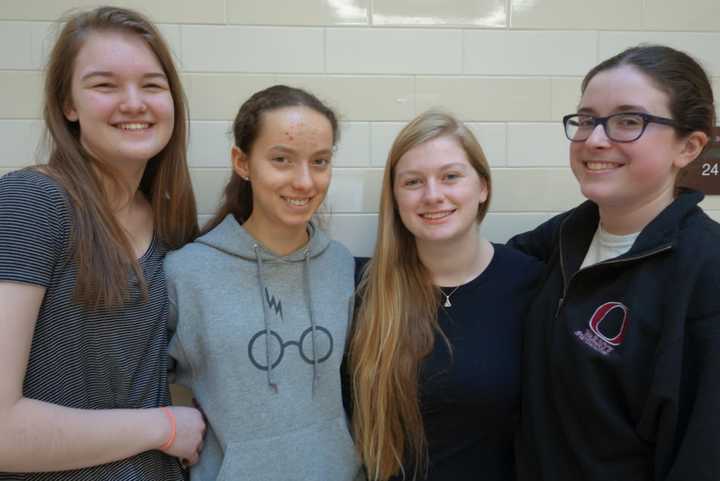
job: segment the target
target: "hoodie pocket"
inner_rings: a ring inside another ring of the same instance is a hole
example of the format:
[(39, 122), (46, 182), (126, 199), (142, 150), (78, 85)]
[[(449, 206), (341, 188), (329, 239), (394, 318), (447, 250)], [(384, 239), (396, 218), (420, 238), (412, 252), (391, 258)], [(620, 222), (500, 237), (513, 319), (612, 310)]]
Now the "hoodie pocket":
[(345, 417), (341, 417), (320, 422), (310, 426), (276, 436), (242, 442), (232, 442), (226, 447), (224, 459), (216, 481), (354, 481), (360, 469), (359, 460), (348, 432)]

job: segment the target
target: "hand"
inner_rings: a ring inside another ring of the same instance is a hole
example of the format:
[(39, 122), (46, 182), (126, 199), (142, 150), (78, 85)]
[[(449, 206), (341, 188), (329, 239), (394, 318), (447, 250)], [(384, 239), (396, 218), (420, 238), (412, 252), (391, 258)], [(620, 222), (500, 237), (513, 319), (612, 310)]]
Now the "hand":
[(206, 426), (201, 412), (195, 408), (176, 406), (169, 406), (176, 418), (176, 436), (174, 441), (171, 446), (163, 451), (165, 453), (180, 459), (184, 465), (192, 465), (197, 463), (199, 459), (199, 454), (202, 448)]

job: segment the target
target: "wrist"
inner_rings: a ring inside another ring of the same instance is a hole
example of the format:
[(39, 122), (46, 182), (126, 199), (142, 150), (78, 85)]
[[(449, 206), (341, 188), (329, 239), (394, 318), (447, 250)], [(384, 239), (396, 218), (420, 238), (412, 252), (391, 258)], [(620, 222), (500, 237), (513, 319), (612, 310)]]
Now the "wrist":
[(174, 413), (172, 409), (168, 407), (161, 407), (160, 410), (162, 411), (167, 427), (165, 431), (167, 433), (162, 444), (158, 449), (162, 451), (165, 451), (171, 448), (175, 441), (176, 435), (176, 418)]

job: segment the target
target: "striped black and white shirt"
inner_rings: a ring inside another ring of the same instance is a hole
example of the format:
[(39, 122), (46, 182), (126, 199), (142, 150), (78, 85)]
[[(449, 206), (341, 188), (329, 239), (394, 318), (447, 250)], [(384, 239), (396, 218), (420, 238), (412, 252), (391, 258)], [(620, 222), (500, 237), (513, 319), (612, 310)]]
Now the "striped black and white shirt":
[[(34, 331), (23, 389), (25, 397), (79, 409), (150, 408), (169, 404), (166, 349), (167, 343), (167, 294), (162, 262), (166, 249), (156, 239), (139, 261), (148, 286), (148, 299), (144, 302), (138, 284), (131, 281), (129, 302), (121, 308), (90, 311), (72, 300), (77, 273), (70, 251), (71, 213), (65, 191), (52, 179), (37, 171), (24, 170), (10, 173), (0, 179), (0, 280), (39, 285), (46, 288)], [(148, 451), (128, 459), (85, 469), (52, 473), (0, 474), (0, 480), (86, 481), (176, 481), (184, 478), (176, 460), (158, 451)]]

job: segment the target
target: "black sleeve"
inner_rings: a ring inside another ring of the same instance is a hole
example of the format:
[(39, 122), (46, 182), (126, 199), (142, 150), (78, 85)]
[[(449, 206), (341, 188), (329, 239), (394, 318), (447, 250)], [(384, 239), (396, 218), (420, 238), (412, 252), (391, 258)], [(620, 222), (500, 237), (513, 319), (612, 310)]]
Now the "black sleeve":
[(29, 171), (18, 171), (9, 173), (0, 179), (0, 280), (33, 284), (46, 287), (50, 284), (55, 266), (63, 257), (67, 240), (67, 225), (69, 214), (64, 194), (56, 184), (42, 174)]
[(720, 479), (720, 383), (717, 378), (720, 371), (720, 268), (720, 261), (706, 263), (703, 276), (697, 282), (691, 303), (695, 309), (699, 308), (705, 311), (702, 316), (686, 320), (684, 338), (679, 341), (674, 350), (680, 354), (672, 357), (678, 360), (675, 364), (681, 372), (677, 398), (677, 424), (660, 439), (656, 451), (656, 467), (669, 466), (669, 473), (662, 481), (715, 481)]

